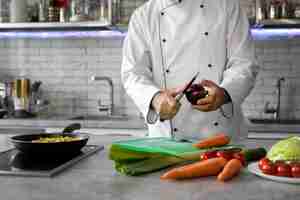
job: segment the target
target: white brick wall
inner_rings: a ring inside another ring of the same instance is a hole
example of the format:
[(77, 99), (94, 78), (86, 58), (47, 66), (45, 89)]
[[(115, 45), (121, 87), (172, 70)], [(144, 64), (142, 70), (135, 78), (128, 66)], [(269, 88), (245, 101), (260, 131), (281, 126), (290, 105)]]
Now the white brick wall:
[(276, 84), (277, 79), (282, 76), (286, 79), (282, 86), (281, 109), (282, 117), (287, 118), (300, 118), (299, 108), (298, 110), (300, 104), (298, 100), (300, 95), (300, 90), (296, 90), (300, 83), (299, 79), (300, 73), (299, 64), (300, 47), (299, 40), (279, 41), (256, 41), (256, 52), (262, 65), (261, 70), (257, 78), (256, 86), (243, 105), (243, 109), (246, 115), (250, 117), (272, 117), (268, 114), (264, 114), (263, 109), (266, 102), (269, 101), (272, 105), (276, 105), (277, 101)]
[[(140, 115), (132, 102), (125, 93), (120, 83), (120, 75), (121, 53), (122, 39), (93, 39), (59, 40), (34, 40), (16, 41), (10, 40), (4, 42), (0, 40), (0, 66), (1, 74), (7, 74), (11, 76), (23, 75), (25, 74), (33, 80), (43, 80), (42, 87), (50, 100), (53, 104), (52, 114), (56, 115), (68, 113), (69, 114), (75, 113), (80, 114), (86, 113), (97, 114), (97, 101), (100, 97), (104, 104), (109, 103), (109, 90), (105, 82), (95, 82), (91, 81), (91, 76), (108, 76), (112, 78), (114, 82), (114, 87), (115, 103), (117, 106), (117, 112), (132, 115)], [(256, 52), (262, 64), (261, 71), (258, 76), (255, 88), (243, 104), (243, 108), (247, 116), (254, 117), (268, 116), (263, 114), (264, 105), (268, 100), (271, 104), (276, 104), (276, 79), (280, 76), (286, 77), (286, 81), (283, 83), (282, 110), (283, 115), (287, 117), (300, 117), (300, 102), (296, 100), (300, 95), (300, 90), (296, 89), (300, 87), (300, 60), (299, 56), (300, 48), (300, 41), (256, 41)]]
[(0, 40), (0, 68), (1, 74), (6, 74), (15, 77), (21, 75), (27, 75), (32, 81), (39, 80), (43, 81), (42, 88), (52, 104), (50, 111), (51, 115), (78, 114), (83, 114), (87, 113), (94, 114), (100, 114), (97, 110), (97, 102), (100, 97), (103, 104), (109, 104), (110, 99), (109, 96), (110, 91), (106, 82), (95, 82), (91, 80), (91, 76), (108, 76), (112, 78), (114, 83), (114, 99), (116, 106), (116, 112), (125, 114), (138, 116), (139, 113), (131, 101), (126, 95), (120, 83), (120, 66), (122, 53), (121, 49), (123, 40), (119, 38), (109, 38), (105, 39), (67, 39), (35, 40), (31, 39), (5, 40)]

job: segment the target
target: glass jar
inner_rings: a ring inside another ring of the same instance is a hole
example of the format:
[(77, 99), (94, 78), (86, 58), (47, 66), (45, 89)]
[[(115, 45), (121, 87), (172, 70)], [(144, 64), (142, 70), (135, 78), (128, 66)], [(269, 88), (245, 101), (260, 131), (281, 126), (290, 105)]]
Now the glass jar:
[(120, 1), (122, 0), (112, 0), (112, 24), (118, 24), (120, 22), (121, 16), (121, 3)]
[(27, 5), (27, 1), (23, 0), (10, 0), (9, 11), (10, 9), (10, 22), (14, 23), (19, 22), (27, 22), (28, 20)]
[(107, 3), (110, 3), (106, 0), (100, 0), (100, 4), (98, 10), (99, 8), (100, 13), (99, 11), (99, 17), (98, 19), (99, 21), (104, 23), (110, 21), (111, 14), (109, 13), (112, 12), (108, 9), (112, 8), (109, 6), (112, 6)]
[(59, 22), (60, 18), (60, 8), (56, 5), (56, 1), (54, 0), (50, 0), (49, 2), (48, 11), (48, 15), (47, 17), (49, 22)]
[(6, 0), (0, 0), (0, 23), (5, 22), (9, 22), (9, 7), (10, 1)]
[(71, 0), (70, 5), (70, 21), (72, 22), (87, 21), (88, 19), (88, 14), (87, 16), (85, 5), (86, 7), (86, 1), (88, 0)]
[(96, 21), (105, 24), (111, 24), (112, 18), (112, 1), (114, 0), (71, 0), (70, 5), (70, 21), (76, 22), (79, 21)]

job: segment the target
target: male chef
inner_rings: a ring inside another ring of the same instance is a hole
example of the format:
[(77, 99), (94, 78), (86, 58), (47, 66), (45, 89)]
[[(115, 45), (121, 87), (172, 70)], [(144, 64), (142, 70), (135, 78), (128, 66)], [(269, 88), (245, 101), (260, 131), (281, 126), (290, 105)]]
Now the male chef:
[[(127, 35), (124, 42), (121, 74), (124, 87), (145, 118), (148, 124), (148, 132), (150, 137), (169, 137), (174, 136), (179, 139), (201, 138), (222, 132), (234, 138), (242, 138), (247, 132), (244, 119), (241, 109), (241, 104), (253, 88), (258, 70), (247, 17), (240, 7), (240, 0), (150, 0), (135, 11), (131, 18)], [(181, 93), (187, 84), (198, 71), (199, 73), (195, 82), (201, 84), (208, 92), (205, 98), (198, 100), (196, 106), (189, 103), (185, 97), (177, 102), (176, 97)], [(155, 115), (160, 116), (152, 120)]]

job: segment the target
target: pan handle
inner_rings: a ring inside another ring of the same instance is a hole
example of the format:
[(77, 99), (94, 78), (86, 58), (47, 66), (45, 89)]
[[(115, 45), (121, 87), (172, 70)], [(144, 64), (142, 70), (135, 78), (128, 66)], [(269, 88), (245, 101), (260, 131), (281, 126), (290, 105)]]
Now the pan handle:
[(75, 130), (77, 130), (81, 129), (81, 124), (79, 123), (73, 123), (69, 125), (64, 128), (62, 134), (71, 133)]

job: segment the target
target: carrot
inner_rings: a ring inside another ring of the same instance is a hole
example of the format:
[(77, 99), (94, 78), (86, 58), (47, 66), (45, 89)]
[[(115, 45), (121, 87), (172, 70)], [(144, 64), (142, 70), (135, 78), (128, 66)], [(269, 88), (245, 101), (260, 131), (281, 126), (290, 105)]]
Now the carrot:
[(219, 157), (217, 158), (212, 158), (207, 160), (201, 161), (172, 169), (161, 176), (161, 179), (183, 179), (199, 177), (217, 175), (223, 168), (227, 162), (227, 160), (223, 158)]
[(194, 144), (193, 145), (194, 147), (201, 148), (206, 148), (222, 146), (228, 144), (230, 141), (230, 137), (222, 133), (220, 133), (215, 135), (201, 140)]
[(218, 175), (217, 180), (220, 181), (224, 181), (222, 182), (229, 180), (235, 176), (238, 175), (243, 166), (240, 160), (236, 159), (231, 159), (225, 166), (221, 173)]

